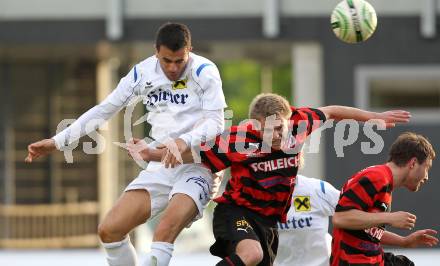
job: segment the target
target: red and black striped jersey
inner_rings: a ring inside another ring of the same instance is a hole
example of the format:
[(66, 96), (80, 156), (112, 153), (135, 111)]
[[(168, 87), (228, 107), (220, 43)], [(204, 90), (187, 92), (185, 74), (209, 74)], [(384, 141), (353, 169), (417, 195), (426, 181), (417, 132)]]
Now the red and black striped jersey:
[[(391, 170), (387, 165), (379, 165), (369, 167), (357, 173), (348, 180), (343, 187), (335, 212), (340, 212), (352, 209), (356, 209), (368, 212), (381, 212), (390, 211), (392, 198), (391, 193), (393, 189), (393, 178)], [(332, 266), (351, 265), (383, 265), (383, 250), (380, 244), (380, 240), (385, 230), (385, 225), (375, 227), (362, 230), (350, 230), (334, 228), (333, 233), (331, 264)]]
[(200, 153), (203, 164), (215, 172), (231, 167), (231, 178), (228, 182), (224, 193), (219, 197), (215, 199), (216, 202), (233, 204), (247, 208), (255, 212), (272, 223), (278, 221), (285, 222), (287, 213), (289, 209), (299, 162), (299, 154), (302, 145), (308, 135), (326, 120), (324, 113), (317, 109), (292, 107), (292, 114), (289, 127), (289, 140), (286, 148), (279, 150), (273, 150), (263, 142), (261, 132), (254, 129), (251, 123), (232, 127), (219, 136), (209, 144), (210, 149), (203, 149)]

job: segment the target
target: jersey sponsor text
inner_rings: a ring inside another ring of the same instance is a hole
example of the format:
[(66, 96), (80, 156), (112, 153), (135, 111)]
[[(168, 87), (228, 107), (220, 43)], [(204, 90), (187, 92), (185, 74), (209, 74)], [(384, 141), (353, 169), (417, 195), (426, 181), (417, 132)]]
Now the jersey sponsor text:
[(281, 158), (273, 160), (258, 162), (250, 164), (254, 172), (262, 171), (263, 172), (267, 172), (274, 171), (274, 170), (287, 168), (298, 167), (298, 166), (300, 162), (300, 158), (297, 156), (294, 157), (289, 157)]

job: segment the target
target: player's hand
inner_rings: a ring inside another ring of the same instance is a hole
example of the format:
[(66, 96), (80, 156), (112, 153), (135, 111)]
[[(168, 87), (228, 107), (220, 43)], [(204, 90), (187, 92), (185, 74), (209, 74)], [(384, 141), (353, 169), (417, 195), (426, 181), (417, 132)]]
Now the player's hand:
[(394, 227), (402, 229), (406, 229), (411, 230), (414, 228), (416, 220), (416, 216), (410, 213), (402, 211), (397, 212), (388, 213), (390, 218), (388, 225), (389, 224)]
[(396, 123), (408, 123), (411, 117), (411, 113), (403, 110), (391, 110), (386, 112), (378, 113), (378, 114), (375, 120), (376, 120), (380, 123), (385, 123), (385, 128), (390, 128), (395, 127)]
[(40, 157), (45, 156), (52, 152), (56, 150), (55, 141), (52, 139), (45, 139), (28, 145), (28, 154), (26, 158), (25, 157), (25, 162), (30, 163), (34, 160)]
[(220, 171), (212, 174), (213, 179), (216, 180), (218, 179), (219, 183), (223, 180), (224, 175), (225, 171), (223, 170)]
[(423, 246), (431, 247), (438, 244), (439, 240), (438, 238), (433, 235), (437, 235), (437, 231), (430, 229), (425, 229), (423, 230), (419, 230), (405, 237), (403, 246), (405, 247), (414, 248), (416, 247)]
[(223, 179), (225, 170), (223, 170), (216, 173), (213, 173), (212, 176), (213, 181), (212, 186), (210, 193), (210, 197), (211, 199), (217, 197), (217, 194), (219, 191), (220, 186)]
[(167, 168), (173, 168), (179, 164), (183, 163), (182, 157), (182, 153), (186, 151), (188, 148), (188, 146), (185, 141), (179, 138), (170, 141), (158, 146), (157, 148), (160, 149), (166, 149), (166, 151), (163, 156), (161, 161), (165, 166)]
[(137, 161), (147, 161), (147, 162), (151, 160), (150, 155), (150, 149), (148, 148), (148, 144), (142, 139), (132, 138), (134, 139), (130, 139), (127, 143), (127, 147), (128, 155)]

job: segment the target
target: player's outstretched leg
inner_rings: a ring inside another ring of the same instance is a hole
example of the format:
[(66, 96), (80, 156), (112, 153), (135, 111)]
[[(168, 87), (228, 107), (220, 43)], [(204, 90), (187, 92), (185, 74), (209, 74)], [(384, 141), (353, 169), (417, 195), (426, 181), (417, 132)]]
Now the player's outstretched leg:
[(241, 241), (237, 244), (236, 250), (236, 254), (240, 257), (243, 262), (244, 265), (256, 265), (260, 263), (263, 259), (264, 255), (260, 242), (252, 239), (245, 239)]
[(121, 197), (109, 212), (101, 223), (98, 228), (98, 233), (107, 255), (107, 259), (109, 266), (137, 266), (137, 258), (135, 250), (129, 239), (128, 234), (132, 229), (141, 224), (145, 223), (150, 216), (150, 212), (151, 206), (149, 193), (145, 190), (131, 190), (123, 193)]
[(233, 265), (236, 266), (255, 265), (259, 264), (263, 259), (264, 255), (260, 242), (252, 239), (245, 239), (240, 241), (237, 245), (235, 249), (235, 253), (230, 254), (217, 263), (216, 266), (229, 266)]
[(158, 224), (154, 233), (153, 242), (151, 248), (151, 252), (147, 257), (146, 261), (143, 262), (142, 266), (149, 266), (154, 265), (161, 266), (165, 266), (169, 265), (174, 247), (174, 242), (180, 232), (195, 218), (198, 213), (198, 209), (192, 198), (190, 196), (180, 193), (178, 193), (173, 195)]

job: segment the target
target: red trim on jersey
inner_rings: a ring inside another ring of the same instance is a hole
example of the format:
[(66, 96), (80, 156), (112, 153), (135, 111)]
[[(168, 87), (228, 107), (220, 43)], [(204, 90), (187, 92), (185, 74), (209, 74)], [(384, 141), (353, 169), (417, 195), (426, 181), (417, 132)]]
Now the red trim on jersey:
[[(273, 150), (269, 153), (261, 153), (262, 140), (260, 131), (254, 130), (252, 124), (248, 123), (243, 125), (231, 127), (226, 133), (217, 137), (212, 148), (209, 152), (201, 151), (202, 162), (214, 171), (218, 171), (231, 166), (231, 177), (222, 196), (214, 200), (220, 203), (232, 203), (239, 206), (243, 206), (263, 216), (285, 222), (290, 205), (298, 165), (291, 162), (292, 157), (296, 158), (299, 153), (291, 154)], [(318, 128), (325, 119), (325, 115), (318, 109), (292, 107), (292, 115), (290, 119), (290, 127), (292, 136), (296, 141), (294, 145), (302, 145), (306, 138), (314, 129)], [(237, 149), (240, 147), (246, 147), (244, 152)], [(227, 139), (228, 143), (219, 143)], [(259, 167), (258, 163), (264, 164)], [(300, 126), (302, 122), (304, 129)]]
[[(391, 170), (387, 165), (377, 165), (365, 169), (355, 174), (346, 182), (341, 191), (341, 196), (335, 211), (338, 212), (347, 210), (353, 208), (369, 212), (380, 212), (389, 211), (392, 199), (391, 194), (393, 187), (393, 178)], [(347, 230), (336, 228), (333, 229), (332, 257), (331, 266), (338, 266), (345, 263), (352, 264), (357, 263), (376, 265), (383, 265), (383, 250), (380, 244), (380, 239), (383, 233), (384, 225), (379, 227), (366, 230)]]
[(230, 265), (233, 266), (235, 265), (231, 260), (229, 257), (225, 257), (226, 262)]

